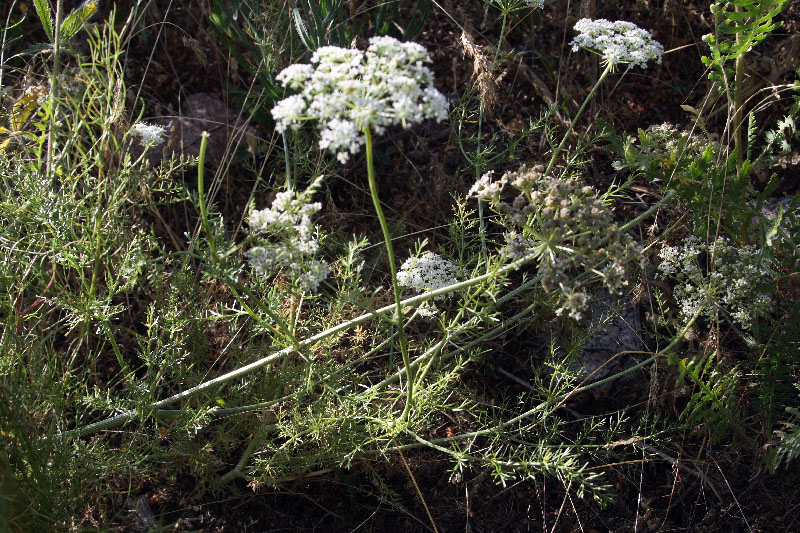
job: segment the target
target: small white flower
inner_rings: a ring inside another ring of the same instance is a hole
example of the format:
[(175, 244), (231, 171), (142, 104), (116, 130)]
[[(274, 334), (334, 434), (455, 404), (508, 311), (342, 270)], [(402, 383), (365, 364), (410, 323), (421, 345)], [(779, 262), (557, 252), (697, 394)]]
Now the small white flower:
[(572, 50), (576, 51), (581, 47), (594, 50), (600, 53), (606, 61), (612, 64), (631, 64), (646, 68), (647, 62), (652, 60), (660, 64), (664, 50), (662, 45), (653, 39), (650, 33), (627, 21), (619, 21), (611, 22), (605, 19), (592, 20), (584, 18), (578, 21), (574, 28), (580, 34), (571, 41)]
[(300, 125), (306, 113), (308, 107), (307, 103), (302, 95), (292, 95), (276, 103), (272, 110), (272, 114), (276, 122), (276, 130), (281, 133), (285, 131), (287, 127), (296, 128)]
[(308, 266), (308, 270), (299, 276), (297, 280), (298, 287), (307, 292), (316, 292), (320, 284), (329, 274), (331, 269), (327, 262), (323, 260), (319, 261), (312, 261)]
[(257, 274), (268, 275), (280, 269), (288, 276), (294, 279), (297, 286), (304, 291), (315, 291), (330, 272), (330, 267), (325, 261), (312, 258), (319, 250), (316, 228), (310, 218), (322, 208), (319, 202), (312, 203), (308, 200), (320, 181), (315, 181), (307, 191), (299, 193), (291, 190), (277, 193), (271, 207), (261, 210), (253, 210), (248, 218), (251, 234), (267, 234), (271, 240), (262, 239), (244, 254)]
[(467, 197), (476, 197), (482, 200), (487, 201), (493, 204), (499, 202), (502, 191), (507, 181), (506, 175), (497, 181), (493, 181), (493, 177), (494, 171), (488, 171), (476, 181), (468, 192)]
[[(682, 317), (687, 320), (693, 316), (704, 306), (703, 315), (710, 320), (718, 320), (720, 308), (724, 310), (744, 329), (752, 329), (755, 319), (769, 313), (772, 307), (772, 299), (770, 295), (769, 279), (772, 273), (768, 258), (760, 256), (759, 251), (751, 246), (735, 247), (728, 239), (721, 237), (711, 244), (705, 244), (696, 237), (688, 236), (680, 245), (664, 247), (659, 254), (662, 260), (658, 267), (659, 275), (664, 278), (672, 278), (676, 283), (673, 293), (679, 305)], [(708, 273), (700, 263), (700, 257), (704, 254), (715, 257)]]
[[(397, 274), (397, 281), (401, 286), (412, 288), (420, 292), (436, 290), (454, 284), (458, 282), (458, 268), (451, 262), (432, 252), (426, 252), (418, 257), (411, 257), (404, 262)], [(442, 299), (446, 295), (439, 295), (437, 299)]]
[(165, 141), (163, 137), (165, 131), (164, 127), (141, 122), (136, 124), (131, 128), (130, 133), (139, 138), (140, 142), (145, 145), (154, 146), (161, 144)]

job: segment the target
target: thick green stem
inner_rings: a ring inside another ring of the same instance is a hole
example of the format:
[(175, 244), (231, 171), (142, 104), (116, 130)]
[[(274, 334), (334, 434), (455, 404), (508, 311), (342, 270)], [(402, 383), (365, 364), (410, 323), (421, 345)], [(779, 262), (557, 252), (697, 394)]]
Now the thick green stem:
[(404, 364), (406, 368), (407, 386), (407, 401), (401, 419), (406, 420), (411, 409), (413, 401), (413, 387), (414, 383), (413, 368), (409, 357), (407, 344), (403, 329), (402, 297), (397, 278), (397, 268), (389, 228), (384, 215), (378, 193), (374, 170), (373, 145), (370, 129), (365, 128), (364, 132), (366, 140), (366, 153), (369, 187), (375, 210), (381, 225), (389, 262), (391, 278), (395, 301), (395, 323), (398, 333), (398, 339)]
[(220, 259), (216, 252), (212, 234), (209, 226), (205, 201), (204, 188), (204, 172), (205, 156), (209, 134), (203, 130), (201, 137), (201, 141), (198, 168), (198, 198), (201, 217), (203, 227), (211, 253), (215, 263), (219, 263)]
[(558, 146), (554, 152), (546, 168), (545, 172), (546, 176), (551, 170), (561, 151), (583, 112), (602, 82), (613, 69), (614, 64), (609, 62), (598, 80), (585, 99), (572, 121), (569, 127)]

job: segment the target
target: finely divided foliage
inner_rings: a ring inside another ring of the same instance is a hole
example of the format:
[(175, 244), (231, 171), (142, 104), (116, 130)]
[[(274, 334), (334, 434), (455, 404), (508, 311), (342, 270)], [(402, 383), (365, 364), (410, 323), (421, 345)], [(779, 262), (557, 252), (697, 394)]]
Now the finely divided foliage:
[[(150, 487), (187, 470), (203, 487), (244, 477), (252, 488), (370, 470), (381, 500), (389, 494), (378, 462), (421, 447), (453, 458), (455, 483), (467, 467), (492, 473), (497, 481), (557, 479), (566, 493), (590, 494), (600, 505), (630, 492), (605, 485), (609, 464), (620, 472), (671, 456), (651, 449), (668, 445), (673, 426), (688, 449), (692, 430), (712, 444), (735, 434), (732, 450), (776, 468), (800, 456), (798, 400), (785, 392), (799, 376), (796, 287), (800, 201), (783, 202), (770, 217), (761, 214), (778, 181), (762, 184), (750, 176), (772, 175), (772, 159), (750, 156), (777, 143), (774, 131), (761, 147), (755, 124), (736, 164), (714, 104), (696, 111), (694, 126), (642, 125), (636, 139), (583, 116), (607, 76), (628, 84), (632, 70), (616, 73), (616, 66), (661, 63), (664, 47), (632, 22), (580, 19), (570, 46), (600, 54), (604, 68), (572, 117), (554, 106), (517, 135), (509, 126), (516, 101), (488, 113), (477, 82), (455, 71), (437, 90), (428, 49), (390, 37), (424, 25), (424, 4), (344, 14), (345, 2), (290, 1), (288, 11), (311, 56), (276, 73), (270, 68), (298, 49), (295, 31), (282, 48), (257, 7), (270, 7), (278, 20), (287, 10), (283, 2), (213, 2), (214, 25), (241, 64), (261, 65), (256, 87), (243, 103), (259, 134), (277, 132), (280, 143), (255, 138), (247, 152), (232, 150), (207, 189), (209, 138), (225, 128), (201, 134), (199, 158), (163, 153), (159, 165), (124, 153), (133, 138), (147, 151), (165, 142), (166, 128), (133, 119), (147, 111), (126, 98), (122, 59), (142, 14), (134, 10), (118, 36), (119, 17), (89, 29), (87, 56), (54, 38), (75, 36), (99, 4), (89, 1), (58, 23), (46, 0), (33, 0), (45, 30), (49, 80), (21, 80), (18, 92), (0, 86), (0, 105), (15, 93), (0, 127), (0, 317), (0, 530), (67, 530), (84, 526), (116, 528), (120, 509), (102, 507), (83, 523), (87, 501), (120, 507), (119, 487)], [(527, 77), (503, 75), (523, 64), (523, 56), (504, 39), (528, 25), (551, 24), (537, 12), (544, 0), (477, 0), (463, 9), (484, 15), (480, 37), (465, 36), (484, 82), (515, 95)], [(744, 0), (713, 9), (736, 24), (721, 24), (718, 66), (745, 55), (749, 24), (762, 41), (784, 1), (743, 12)], [(433, 170), (405, 151), (413, 144), (432, 161), (445, 193), (434, 209), (453, 209), (453, 219), (429, 224), (393, 188), (427, 187)], [(622, 308), (631, 311), (636, 348), (616, 348), (594, 369), (587, 339), (613, 331)], [(452, 119), (452, 128), (439, 140), (426, 138), (425, 128), (382, 143), (372, 140), (393, 128)], [(657, 412), (656, 378), (672, 363), (670, 396), (677, 396), (686, 380), (695, 389), (670, 408)], [(786, 153), (795, 148), (800, 97), (778, 126)], [(590, 415), (572, 401), (608, 386)], [(768, 415), (757, 423), (742, 416), (751, 395)], [(543, 529), (556, 530), (565, 505), (555, 513), (542, 504)], [(610, 394), (625, 376), (638, 381), (625, 396)], [(416, 250), (398, 267), (393, 245)], [(670, 419), (668, 429), (655, 431), (651, 415)], [(721, 69), (717, 84), (741, 73)], [(419, 182), (400, 181), (412, 165)], [(426, 43), (442, 45), (435, 32), (424, 32)], [(258, 111), (268, 101), (274, 123)], [(784, 416), (792, 420), (770, 439)], [(317, 45), (353, 42), (353, 48)], [(630, 307), (634, 297), (648, 313)], [(485, 38), (497, 48), (481, 50)]]

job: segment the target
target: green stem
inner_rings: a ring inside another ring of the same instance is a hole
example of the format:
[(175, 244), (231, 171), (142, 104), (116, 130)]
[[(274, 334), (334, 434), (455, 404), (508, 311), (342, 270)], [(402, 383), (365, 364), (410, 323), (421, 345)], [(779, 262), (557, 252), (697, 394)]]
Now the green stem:
[(292, 175), (291, 168), (288, 143), (286, 133), (285, 131), (282, 135), (283, 141), (284, 157), (286, 178), (287, 190), (294, 190), (295, 187)]
[[(742, 89), (744, 73), (744, 55), (742, 52), (735, 60), (734, 91), (734, 99), (733, 103), (734, 111), (733, 119), (734, 139), (734, 144), (737, 155), (736, 165), (738, 170), (740, 170), (744, 161), (743, 130)], [(735, 38), (737, 46), (741, 45), (742, 39), (742, 32), (736, 32)], [(743, 12), (744, 8), (736, 3), (735, 10), (738, 13)]]
[(198, 172), (198, 197), (202, 223), (207, 239), (208, 245), (215, 263), (220, 263), (220, 258), (217, 254), (214, 243), (214, 239), (209, 226), (204, 193), (204, 167), (207, 144), (209, 133), (203, 130), (201, 137), (201, 141), (199, 157)]
[(609, 61), (606, 67), (600, 77), (583, 102), (558, 146), (554, 152), (545, 170), (545, 175), (549, 174), (562, 149), (580, 117), (602, 82), (613, 69), (614, 64)]
[(401, 292), (397, 280), (397, 271), (391, 236), (381, 205), (378, 193), (374, 170), (373, 146), (371, 134), (369, 128), (363, 128), (366, 140), (366, 153), (369, 187), (375, 210), (381, 225), (390, 267), (391, 278), (395, 301), (395, 321), (401, 353), (406, 370), (407, 384), (407, 401), (400, 420), (406, 421), (411, 409), (413, 401), (413, 395), (414, 377), (403, 327), (402, 300)]
[(258, 442), (257, 436), (253, 434), (249, 443), (235, 467), (221, 477), (221, 482), (227, 482), (232, 480), (241, 476), (243, 471), (256, 449)]
[[(483, 158), (480, 154), (482, 137), (482, 124), (485, 111), (484, 99), (480, 97), (476, 144), (476, 158), (474, 159), (475, 179), (479, 180), (483, 171)], [(482, 255), (484, 262), (488, 269), (488, 249), (486, 235), (486, 227), (483, 201), (478, 198), (479, 233), (481, 244)], [(490, 75), (493, 75), (494, 69), (497, 63), (504, 38), (507, 24), (508, 13), (503, 12), (501, 30), (494, 56), (493, 61), (490, 67)]]
[(500, 51), (505, 34), (506, 27), (507, 25), (508, 13), (504, 12), (502, 14), (502, 21), (501, 30), (490, 71), (491, 69), (492, 73), (498, 61)]
[[(59, 82), (58, 75), (59, 77), (61, 37), (60, 27), (61, 25), (62, 0), (56, 0), (56, 5), (55, 22), (53, 30), (54, 34), (53, 51), (53, 68), (51, 78), (51, 85), (49, 97), (49, 112), (47, 152), (46, 171), (48, 177), (52, 177), (53, 167), (53, 147), (54, 149), (53, 135), (54, 125), (57, 119), (57, 94)], [(47, 9), (50, 9), (48, 4)]]

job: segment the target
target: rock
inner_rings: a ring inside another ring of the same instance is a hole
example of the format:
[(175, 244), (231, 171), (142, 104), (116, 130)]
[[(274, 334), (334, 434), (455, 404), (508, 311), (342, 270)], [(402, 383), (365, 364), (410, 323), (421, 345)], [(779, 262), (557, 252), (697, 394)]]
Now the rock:
[[(645, 345), (640, 336), (641, 322), (638, 308), (634, 305), (626, 305), (617, 298), (611, 295), (605, 290), (599, 290), (591, 297), (590, 306), (592, 319), (584, 326), (589, 335), (572, 366), (574, 371), (582, 370), (578, 379), (585, 384), (593, 383), (635, 365), (641, 358), (631, 354), (622, 354), (614, 357), (621, 352), (636, 351), (645, 351)], [(602, 387), (603, 391), (608, 387), (615, 387), (631, 378), (631, 374)], [(556, 343), (558, 358), (564, 357), (565, 351), (559, 339)], [(556, 362), (551, 353), (547, 356), (550, 361)]]
[(132, 515), (132, 522), (131, 527), (133, 531), (142, 532), (152, 531), (157, 525), (157, 520), (152, 510), (149, 505), (147, 497), (144, 494), (137, 497), (128, 496), (125, 504), (126, 508)]
[[(206, 164), (216, 165), (221, 162), (230, 144), (236, 145), (241, 142), (247, 142), (249, 138), (255, 135), (255, 130), (243, 119), (228, 108), (224, 102), (205, 93), (197, 93), (187, 98), (183, 103), (180, 116), (154, 120), (151, 122), (164, 128), (166, 141), (161, 145), (151, 148), (146, 156), (152, 165), (157, 165), (164, 159), (183, 155), (199, 157), (202, 132), (207, 131), (209, 135), (206, 152)], [(134, 159), (141, 155), (143, 147), (138, 141), (133, 141), (130, 147), (131, 154)]]

